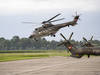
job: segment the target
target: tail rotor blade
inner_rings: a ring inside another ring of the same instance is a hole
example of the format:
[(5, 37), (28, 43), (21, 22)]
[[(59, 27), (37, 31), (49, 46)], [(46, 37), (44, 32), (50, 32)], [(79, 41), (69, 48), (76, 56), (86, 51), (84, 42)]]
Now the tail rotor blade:
[(69, 40), (71, 40), (73, 33), (74, 32), (72, 32), (69, 38)]
[(77, 17), (77, 10), (75, 13)]

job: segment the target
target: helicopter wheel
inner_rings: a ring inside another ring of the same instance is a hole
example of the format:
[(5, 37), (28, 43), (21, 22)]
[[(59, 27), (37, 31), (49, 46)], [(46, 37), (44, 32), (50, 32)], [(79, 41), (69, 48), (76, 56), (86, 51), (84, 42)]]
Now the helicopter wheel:
[(39, 41), (35, 38), (34, 39), (35, 41)]
[(55, 35), (52, 36), (55, 37)]

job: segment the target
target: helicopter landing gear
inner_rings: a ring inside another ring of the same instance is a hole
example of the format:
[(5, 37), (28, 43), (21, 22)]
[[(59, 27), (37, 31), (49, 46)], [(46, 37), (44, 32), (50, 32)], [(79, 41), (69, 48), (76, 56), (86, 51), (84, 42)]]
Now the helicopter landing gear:
[(55, 37), (57, 36), (51, 33), (51, 36)]
[(35, 38), (34, 39), (35, 41), (39, 41)]
[(90, 55), (88, 53), (88, 58), (90, 58)]

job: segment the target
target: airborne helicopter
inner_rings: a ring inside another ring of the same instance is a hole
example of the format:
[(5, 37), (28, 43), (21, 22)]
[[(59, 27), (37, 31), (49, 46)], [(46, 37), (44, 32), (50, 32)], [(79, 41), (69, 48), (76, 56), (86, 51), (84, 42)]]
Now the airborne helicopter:
[(35, 29), (31, 35), (28, 37), (36, 40), (38, 39), (36, 38), (41, 38), (42, 37), (51, 35), (51, 36), (55, 37), (55, 35), (59, 29), (60, 29), (67, 26), (69, 27), (70, 26), (75, 26), (76, 25), (78, 20), (80, 16), (80, 15), (77, 14), (77, 11), (76, 14), (77, 15), (75, 15), (73, 20), (71, 21), (60, 24), (57, 24), (55, 25), (51, 23), (54, 22), (59, 21), (65, 19), (63, 18), (55, 20), (52, 20), (55, 18), (60, 15), (62, 14), (58, 14), (46, 21), (43, 21), (42, 24), (44, 24), (40, 27)]
[(93, 43), (92, 45), (90, 41), (92, 41), (93, 35), (89, 41), (85, 38), (83, 36), (83, 39), (87, 42), (85, 44), (81, 45), (81, 48), (77, 48), (75, 45), (70, 42), (71, 38), (73, 34), (73, 32), (72, 32), (69, 39), (68, 40), (63, 36), (64, 35), (60, 33), (60, 35), (66, 40), (64, 41), (57, 46), (63, 45), (67, 48), (67, 52), (70, 52), (71, 53), (71, 57), (80, 58), (84, 56), (82, 55), (88, 55), (88, 59), (90, 56), (91, 55), (96, 55), (96, 56), (100, 55), (100, 47), (94, 46)]

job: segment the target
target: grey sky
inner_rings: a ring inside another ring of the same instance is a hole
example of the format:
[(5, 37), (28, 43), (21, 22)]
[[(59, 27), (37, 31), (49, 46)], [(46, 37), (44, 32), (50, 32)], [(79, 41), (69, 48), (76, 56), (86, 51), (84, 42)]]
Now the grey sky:
[(50, 40), (55, 39), (53, 40), (58, 40), (62, 39), (59, 35), (60, 32), (67, 36), (68, 35), (73, 31), (75, 34), (73, 35), (73, 39), (80, 40), (81, 40), (83, 36), (87, 37), (89, 39), (90, 36), (93, 35), (94, 35), (94, 39), (99, 39), (100, 41), (100, 10), (99, 6), (100, 0), (0, 0), (0, 37), (5, 37), (6, 39), (10, 39), (13, 37), (11, 36), (17, 35), (21, 37), (27, 37), (31, 34), (33, 29), (42, 25), (27, 24), (23, 24), (20, 22), (27, 21), (33, 21), (35, 23), (39, 23), (50, 18), (55, 15), (59, 13), (62, 13), (62, 15), (57, 18), (63, 18), (61, 17), (67, 18), (63, 21), (57, 22), (60, 23), (72, 20), (73, 19), (72, 15), (74, 15), (74, 12), (77, 11), (82, 14), (80, 18), (81, 18), (81, 20), (77, 26), (73, 27), (70, 26), (68, 29), (68, 27), (64, 27), (66, 28), (60, 30), (56, 35), (56, 37), (45, 37)]

